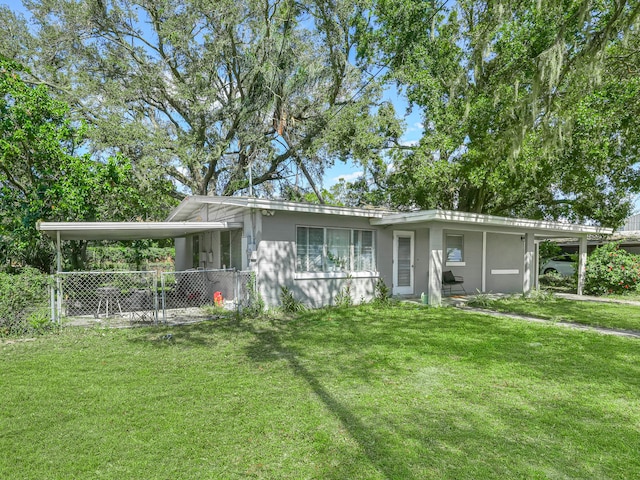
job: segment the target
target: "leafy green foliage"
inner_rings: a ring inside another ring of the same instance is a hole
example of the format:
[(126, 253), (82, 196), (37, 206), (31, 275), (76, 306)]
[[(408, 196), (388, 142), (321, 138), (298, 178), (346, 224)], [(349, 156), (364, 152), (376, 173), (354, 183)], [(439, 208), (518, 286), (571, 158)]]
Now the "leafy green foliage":
[(549, 240), (545, 240), (539, 243), (539, 254), (540, 264), (542, 264), (546, 261), (563, 253), (562, 248), (555, 242)]
[[(22, 78), (25, 73), (20, 65), (0, 57), (0, 232), (2, 261), (31, 265), (44, 271), (49, 271), (53, 257), (51, 242), (36, 230), (37, 220), (60, 221), (85, 220), (131, 220), (164, 215), (167, 209), (162, 193), (167, 191), (169, 184), (160, 178), (151, 183), (140, 180), (130, 161), (119, 154), (101, 161), (94, 160), (87, 154), (76, 156), (86, 129), (71, 122), (67, 105), (52, 98), (46, 87), (29, 85)], [(72, 243), (67, 246), (72, 268), (80, 267), (87, 249), (85, 243)]]
[(611, 242), (600, 247), (589, 255), (586, 266), (584, 293), (593, 295), (622, 294), (635, 291), (640, 285), (640, 256), (632, 254), (620, 248), (619, 242)]
[(6, 273), (0, 272), (0, 337), (40, 333), (53, 328), (50, 318), (49, 305), (49, 277), (32, 268), (25, 268), (16, 273)]
[[(12, 39), (0, 40), (1, 47), (30, 65), (34, 77), (52, 85), (94, 128), (89, 131), (92, 148), (103, 152), (118, 149), (152, 177), (171, 178), (180, 188), (173, 194), (222, 194), (247, 193), (250, 182), (256, 191), (269, 195), (277, 194), (278, 187), (301, 187), (322, 194), (315, 186), (327, 165), (350, 158), (369, 163), (387, 138), (394, 138), (398, 131), (391, 105), (376, 105), (381, 89), (365, 71), (352, 63), (355, 39), (353, 25), (367, 1), (304, 2), (266, 0), (166, 0), (160, 3), (123, 0), (85, 4), (67, 0), (36, 0), (25, 2), (31, 16), (30, 29), (17, 18), (5, 20), (6, 29), (16, 33)], [(40, 60), (55, 58), (55, 67)]]
[(263, 298), (259, 290), (257, 283), (256, 276), (255, 272), (251, 272), (248, 288), (249, 293), (248, 306), (242, 310), (242, 314), (248, 317), (254, 318), (264, 313), (265, 309), (265, 303)]
[(305, 306), (300, 300), (296, 299), (291, 291), (288, 287), (282, 286), (280, 296), (280, 302), (282, 310), (287, 313), (295, 313), (300, 312), (306, 310)]
[(549, 272), (545, 274), (541, 274), (539, 278), (539, 282), (546, 290), (560, 292), (575, 293), (577, 289), (577, 278), (578, 280), (577, 263), (576, 265), (576, 269), (573, 275), (565, 276), (557, 272)]
[(376, 283), (374, 293), (374, 302), (379, 303), (377, 304), (385, 305), (390, 303), (391, 295), (391, 291), (387, 285), (382, 278), (379, 278)]
[(175, 247), (159, 247), (156, 243), (148, 241), (134, 241), (127, 245), (109, 245), (87, 246), (87, 260), (86, 265), (91, 270), (109, 270), (113, 269), (120, 270), (130, 269), (142, 263), (149, 263), (164, 264), (168, 267), (173, 266), (175, 255)]
[(348, 275), (345, 282), (343, 286), (338, 293), (335, 298), (335, 306), (339, 308), (348, 308), (353, 306), (354, 302), (352, 296), (352, 276)]
[(635, 166), (640, 159), (637, 149), (640, 126), (638, 81), (640, 68), (637, 22), (640, 10), (636, 2), (586, 2), (581, 0), (526, 2), (467, 0), (438, 4), (416, 0), (374, 2), (375, 27), (361, 25), (364, 47), (359, 51), (363, 57), (389, 65), (389, 77), (406, 88), (409, 101), (424, 111), (424, 133), (415, 149), (393, 151), (394, 169), (387, 181), (392, 203), (403, 208), (442, 208), (500, 215), (519, 215), (532, 218), (562, 218), (617, 226), (629, 213), (631, 195), (640, 191), (640, 173)]

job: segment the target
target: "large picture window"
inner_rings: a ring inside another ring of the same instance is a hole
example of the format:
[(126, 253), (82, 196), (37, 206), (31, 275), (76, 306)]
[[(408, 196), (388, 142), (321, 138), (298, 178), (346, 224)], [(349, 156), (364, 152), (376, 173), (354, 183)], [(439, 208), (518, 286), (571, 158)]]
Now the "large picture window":
[(297, 244), (296, 271), (301, 272), (366, 271), (375, 271), (375, 248), (373, 231), (336, 228), (310, 227), (297, 227)]

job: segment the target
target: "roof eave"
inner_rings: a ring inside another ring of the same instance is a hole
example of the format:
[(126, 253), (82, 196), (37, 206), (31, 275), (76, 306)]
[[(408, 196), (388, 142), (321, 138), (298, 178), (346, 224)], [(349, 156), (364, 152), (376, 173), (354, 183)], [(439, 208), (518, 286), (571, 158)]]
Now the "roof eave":
[(525, 230), (534, 230), (565, 234), (570, 233), (579, 235), (586, 234), (595, 234), (608, 235), (612, 233), (612, 229), (600, 227), (554, 222), (512, 218), (462, 212), (437, 210), (392, 214), (379, 219), (372, 220), (370, 224), (384, 226), (391, 225), (434, 222), (455, 223), (460, 223), (468, 225), (485, 225), (495, 227), (519, 228)]
[(206, 231), (226, 229), (241, 228), (243, 224), (228, 222), (38, 222), (37, 229), (43, 232), (53, 239), (57, 238), (59, 233), (61, 240), (122, 240), (175, 238)]

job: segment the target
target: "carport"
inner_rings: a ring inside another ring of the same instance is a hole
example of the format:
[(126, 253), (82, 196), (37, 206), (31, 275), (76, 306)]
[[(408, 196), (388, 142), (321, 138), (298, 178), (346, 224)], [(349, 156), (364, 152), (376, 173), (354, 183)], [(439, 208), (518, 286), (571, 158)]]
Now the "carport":
[(222, 222), (39, 222), (37, 228), (55, 241), (56, 261), (55, 287), (52, 291), (52, 318), (69, 317), (94, 317), (98, 322), (101, 316), (107, 318), (117, 316), (132, 320), (149, 319), (157, 321), (159, 308), (166, 322), (167, 310), (171, 310), (171, 316), (180, 310), (182, 315), (194, 316), (201, 306), (214, 304), (213, 294), (222, 291), (229, 302), (224, 306), (232, 308), (240, 306), (240, 295), (246, 298), (246, 287), (249, 277), (247, 272), (195, 269), (188, 267), (182, 271), (160, 272), (143, 272), (139, 271), (123, 272), (112, 271), (96, 272), (62, 272), (62, 242), (75, 240), (118, 241), (148, 239), (182, 239), (189, 236), (219, 230), (237, 229), (243, 227), (240, 223)]
[(54, 240), (56, 247), (56, 266), (57, 272), (62, 272), (62, 265), (61, 242), (70, 240), (119, 241), (149, 239), (158, 239), (179, 238), (209, 231), (242, 228), (242, 224), (231, 222), (38, 222), (37, 229), (45, 233)]

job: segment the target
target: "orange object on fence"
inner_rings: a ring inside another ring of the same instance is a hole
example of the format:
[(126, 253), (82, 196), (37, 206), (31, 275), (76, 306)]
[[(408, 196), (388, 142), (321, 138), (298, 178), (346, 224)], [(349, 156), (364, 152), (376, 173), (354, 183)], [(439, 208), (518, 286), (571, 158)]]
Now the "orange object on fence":
[(221, 292), (220, 291), (216, 291), (213, 296), (214, 304), (219, 307), (223, 305), (224, 300)]

